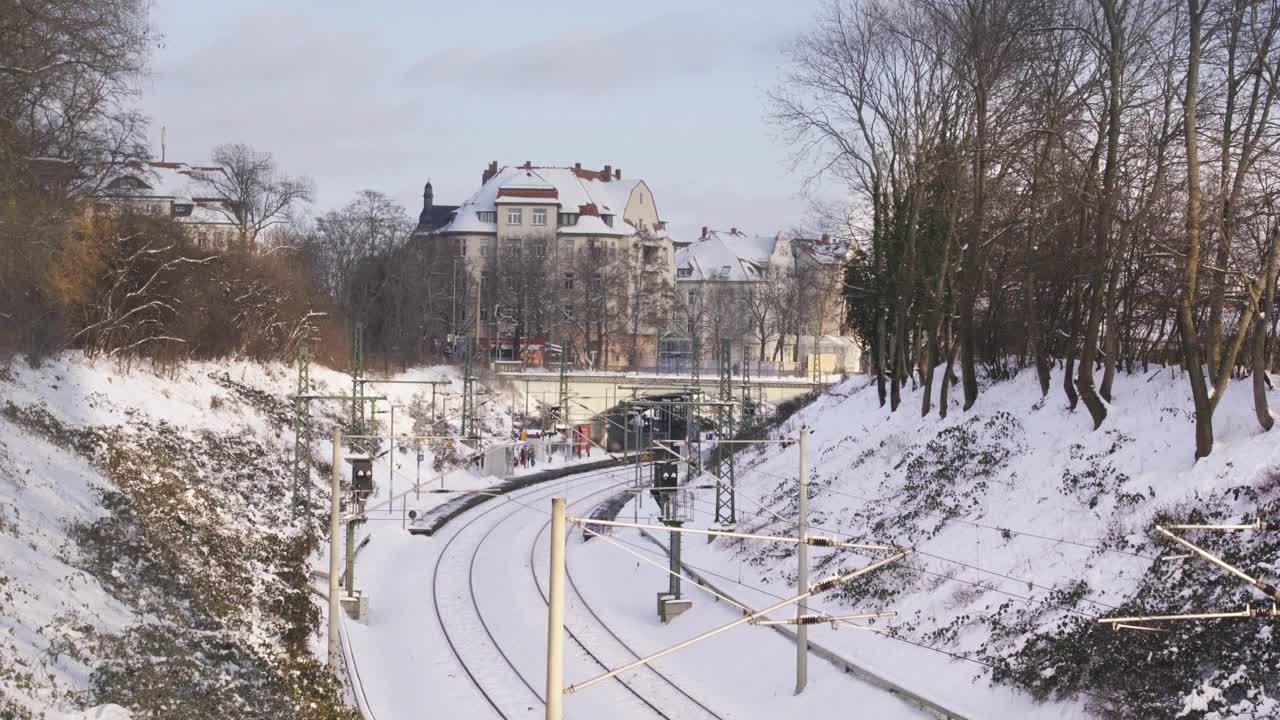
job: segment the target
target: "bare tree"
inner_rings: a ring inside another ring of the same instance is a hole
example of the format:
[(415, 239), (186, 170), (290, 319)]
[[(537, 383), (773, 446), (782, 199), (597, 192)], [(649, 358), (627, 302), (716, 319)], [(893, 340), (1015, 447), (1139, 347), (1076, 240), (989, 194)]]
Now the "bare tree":
[(0, 217), (0, 354), (23, 350), (36, 356), (57, 347), (64, 337), (60, 313), (44, 283), (54, 252), (79, 201), (101, 184), (114, 162), (146, 154), (142, 142), (143, 118), (130, 108), (154, 38), (148, 19), (149, 4), (143, 0), (105, 0), (88, 4), (79, 0), (12, 0), (0, 3), (0, 193), (5, 208)]
[(287, 221), (290, 212), (302, 203), (311, 201), (314, 194), (313, 184), (309, 178), (288, 176), (282, 173), (271, 153), (259, 151), (240, 142), (215, 146), (210, 159), (223, 170), (198, 172), (194, 175), (197, 184), (207, 189), (214, 197), (229, 199), (231, 207), (218, 209), (231, 220), (239, 225), (244, 248), (250, 250), (255, 248), (260, 234), (269, 228)]

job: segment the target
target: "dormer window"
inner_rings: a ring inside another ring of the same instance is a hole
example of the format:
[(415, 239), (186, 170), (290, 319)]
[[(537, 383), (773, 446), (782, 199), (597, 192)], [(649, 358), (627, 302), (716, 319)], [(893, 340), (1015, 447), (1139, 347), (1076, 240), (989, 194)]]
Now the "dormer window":
[(614, 216), (610, 214), (602, 214), (601, 217), (607, 226), (613, 227)]
[(172, 215), (175, 217), (188, 217), (192, 215), (193, 209), (193, 204), (187, 203), (174, 203), (172, 206)]
[(496, 223), (496, 211), (477, 211), (477, 217), (479, 221), (489, 223)]
[(677, 269), (677, 276), (683, 278), (691, 277), (692, 273), (692, 267), (683, 267)]
[(721, 269), (721, 275), (726, 278), (728, 278), (730, 274), (731, 270), (731, 266), (727, 265), (723, 265)]
[(576, 213), (568, 213), (562, 212), (558, 214), (558, 224), (561, 226), (572, 226), (577, 224), (579, 215)]

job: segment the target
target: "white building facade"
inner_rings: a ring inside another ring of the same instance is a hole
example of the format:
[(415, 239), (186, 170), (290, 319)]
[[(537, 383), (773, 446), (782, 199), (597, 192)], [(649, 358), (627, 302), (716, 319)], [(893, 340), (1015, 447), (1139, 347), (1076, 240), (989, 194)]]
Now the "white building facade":
[(782, 233), (767, 235), (746, 234), (735, 228), (723, 232), (704, 227), (698, 240), (680, 244), (676, 254), (676, 283), (677, 331), (690, 338), (698, 337), (704, 363), (714, 356), (722, 339), (730, 339), (733, 365), (742, 371), (758, 374), (779, 374), (859, 372), (862, 355), (855, 340), (848, 332), (841, 280), (848, 247), (827, 237), (804, 238)]
[(495, 359), (520, 361), (536, 366), (545, 364), (548, 346), (567, 338), (576, 361), (599, 368), (640, 367), (656, 364), (658, 334), (669, 318), (674, 279), (674, 249), (648, 185), (643, 180), (623, 178), (621, 170), (607, 165), (601, 170), (584, 169), (580, 163), (570, 167), (524, 165), (499, 167), (494, 161), (483, 171), (481, 187), (454, 211), (451, 220), (422, 238), (448, 251), (436, 254), (436, 263), (451, 262), (450, 272), (464, 276), (454, 283), (465, 288), (456, 299), (464, 305), (454, 323), (459, 332), (476, 337)]

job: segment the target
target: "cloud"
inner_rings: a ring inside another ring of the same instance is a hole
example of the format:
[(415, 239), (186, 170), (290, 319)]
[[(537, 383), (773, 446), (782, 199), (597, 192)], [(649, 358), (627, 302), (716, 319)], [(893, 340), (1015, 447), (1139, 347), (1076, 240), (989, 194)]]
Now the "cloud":
[(680, 76), (703, 76), (719, 68), (772, 63), (786, 35), (780, 28), (762, 23), (726, 23), (703, 13), (683, 12), (656, 17), (627, 28), (603, 32), (575, 31), (513, 48), (452, 48), (439, 51), (412, 65), (405, 77), (407, 86), (421, 88), (449, 86), (475, 90), (497, 90), (527, 93), (558, 93), (593, 95), (619, 88), (656, 86)]
[(212, 146), (225, 142), (243, 142), (274, 153), (288, 172), (330, 176), (370, 176), (386, 165), (389, 153), (432, 124), (420, 100), (394, 82), (398, 72), (387, 68), (389, 49), (382, 37), (323, 24), (315, 18), (277, 13), (255, 13), (203, 38), (200, 44), (188, 47), (171, 45), (156, 59), (144, 106), (156, 126), (168, 126), (173, 157), (197, 162), (206, 159)]

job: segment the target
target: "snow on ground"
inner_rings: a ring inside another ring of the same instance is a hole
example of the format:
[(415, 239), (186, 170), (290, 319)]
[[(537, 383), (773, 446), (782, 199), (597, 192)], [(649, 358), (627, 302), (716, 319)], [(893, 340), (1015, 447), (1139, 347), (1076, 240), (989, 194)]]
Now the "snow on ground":
[[(407, 717), (428, 708), (455, 717), (482, 717), (494, 714), (479, 686), (508, 717), (541, 718), (545, 677), (546, 605), (549, 507), (552, 496), (567, 496), (570, 514), (585, 515), (631, 480), (631, 467), (574, 476), (525, 489), (485, 504), (459, 517), (431, 538), (411, 536), (383, 525), (371, 527), (371, 541), (358, 562), (358, 583), (372, 600), (368, 625), (347, 625), (376, 717)], [(832, 707), (854, 704), (871, 717), (889, 719), (925, 717), (920, 711), (819, 661), (811, 666), (812, 689), (798, 698), (794, 697), (794, 646), (769, 629), (746, 626), (657, 661), (654, 667), (691, 698), (649, 670), (637, 669), (621, 676), (634, 692), (616, 680), (607, 681), (565, 697), (566, 718), (647, 718), (655, 715), (641, 697), (671, 717), (765, 718), (816, 715)], [(666, 627), (656, 617), (656, 593), (666, 588), (665, 576), (599, 540), (583, 543), (581, 532), (573, 532), (567, 554), (571, 594), (566, 613), (566, 683), (575, 684), (635, 658), (742, 616), (727, 604), (696, 599), (694, 609)], [(613, 638), (587, 608), (598, 614), (626, 645)], [(585, 652), (575, 637), (597, 656), (598, 661)]]
[[(101, 493), (111, 485), (87, 457), (21, 426), (15, 419), (0, 411), (0, 716), (8, 703), (40, 712), (67, 713), (69, 718), (120, 718), (118, 707), (104, 706), (82, 711), (94, 662), (81, 654), (75, 639), (82, 628), (96, 634), (117, 633), (139, 621), (136, 612), (81, 568), (82, 560), (70, 531), (102, 518)], [(76, 352), (45, 359), (37, 369), (18, 359), (0, 370), (0, 410), (43, 409), (54, 421), (72, 428), (132, 428), (163, 423), (195, 432), (241, 433), (288, 457), (293, 445), (292, 420), (287, 398), (297, 392), (296, 368), (243, 362), (191, 363), (160, 371), (145, 365), (128, 368), (109, 361), (91, 362)], [(412, 431), (416, 414), (426, 422), (431, 388), (404, 384), (371, 385), (370, 394), (386, 395), (397, 404), (397, 435)], [(457, 425), (460, 385), (457, 368), (414, 368), (395, 379), (449, 379), (453, 383), (438, 390), (437, 415)], [(406, 446), (387, 456), (396, 468), (393, 478), (378, 468), (378, 498), (410, 488), (417, 478), (416, 447)], [(311, 366), (312, 393), (349, 395), (350, 376), (315, 365)], [(421, 500), (410, 495), (408, 508), (424, 509), (450, 498), (452, 493), (426, 493), (426, 480), (439, 478), (432, 470), (433, 448), (424, 448)], [(511, 416), (504, 397), (496, 397), (479, 411), (491, 432), (510, 432)], [(317, 428), (328, 428), (348, 415), (346, 404), (316, 402), (312, 409)], [(449, 474), (444, 483), (451, 491), (483, 487), (494, 482), (463, 469)], [(317, 432), (314, 450), (318, 461), (332, 456), (327, 432)], [(388, 415), (377, 415), (384, 434)], [(317, 557), (315, 567), (326, 568), (325, 557)]]
[[(813, 626), (810, 637), (877, 672), (969, 717), (1071, 718), (1089, 716), (1081, 703), (1037, 705), (1016, 688), (989, 685), (986, 666), (946, 654), (972, 655), (988, 639), (981, 620), (1005, 602), (1019, 608), (1056, 600), (1051, 592), (1083, 578), (1088, 590), (1080, 605), (1090, 616), (1104, 616), (1128, 597), (1158, 551), (1146, 542), (1157, 514), (1196, 506), (1197, 497), (1262, 480), (1280, 464), (1275, 434), (1262, 433), (1254, 417), (1248, 382), (1232, 383), (1215, 415), (1216, 445), (1211, 457), (1193, 462), (1193, 421), (1186, 377), (1163, 368), (1143, 374), (1119, 375), (1106, 423), (1096, 432), (1084, 407), (1069, 413), (1056, 372), (1049, 397), (1042, 401), (1033, 372), (985, 388), (968, 413), (953, 405), (947, 418), (920, 418), (920, 393), (906, 390), (898, 413), (879, 406), (876, 391), (864, 378), (850, 379), (790, 419), (776, 436), (794, 436), (803, 427), (809, 431), (812, 532), (914, 547), (917, 552), (885, 585), (895, 591), (885, 604), (820, 597), (813, 605), (833, 614), (888, 609), (899, 612), (888, 624), (906, 627), (899, 638)], [(744, 498), (756, 498), (788, 519), (794, 518), (798, 445), (744, 454), (738, 466), (740, 529), (793, 534), (795, 529)], [(795, 559), (790, 548), (763, 553), (750, 543), (686, 543), (685, 562), (737, 579), (763, 593), (729, 582), (727, 588), (756, 607), (793, 588)], [(813, 549), (814, 579), (869, 560)], [(696, 524), (710, 524), (711, 497), (698, 500)], [(1270, 392), (1269, 401), (1274, 408), (1280, 393)]]
[[(809, 637), (842, 657), (965, 717), (1075, 720), (1094, 716), (1084, 701), (1039, 703), (1017, 687), (992, 684), (980, 650), (991, 639), (984, 626), (1001, 605), (1054, 607), (1057, 591), (1082, 578), (1088, 585), (1082, 606), (1090, 617), (1102, 616), (1128, 598), (1156, 552), (1147, 542), (1153, 517), (1193, 502), (1195, 496), (1254, 481), (1276, 469), (1279, 450), (1256, 426), (1247, 384), (1233, 384), (1216, 414), (1217, 446), (1213, 457), (1192, 461), (1192, 424), (1185, 378), (1165, 370), (1118, 377), (1107, 423), (1095, 433), (1085, 410), (1067, 411), (1057, 379), (1044, 401), (1031, 373), (987, 387), (971, 412), (952, 406), (948, 418), (919, 418), (920, 393), (907, 390), (899, 413), (881, 407), (864, 377), (848, 380), (790, 419), (775, 435), (793, 437), (803, 426), (809, 433), (812, 532), (913, 547), (917, 554), (885, 574), (883, 600), (855, 601), (852, 592), (831, 591), (810, 603), (813, 611), (838, 614), (893, 609), (899, 615), (875, 624), (892, 636), (815, 624)], [(540, 717), (543, 690), (548, 499), (567, 495), (571, 514), (586, 515), (629, 475), (584, 476), (519, 492), (465, 513), (433, 538), (412, 538), (387, 525), (373, 526), (361, 573), (374, 603), (371, 621), (351, 629), (360, 662), (377, 669), (366, 689), (382, 716), (410, 714), (428, 703), (467, 716), (491, 714), (477, 683), (512, 717)], [(809, 688), (794, 697), (794, 644), (764, 627), (743, 627), (658, 660), (654, 667), (724, 718), (816, 717), (844, 707), (875, 718), (922, 717), (920, 709), (812, 657)], [(585, 542), (574, 529), (567, 554), (572, 588), (566, 626), (611, 668), (742, 616), (739, 611), (686, 585), (695, 608), (665, 627), (656, 618), (656, 594), (667, 585), (665, 573), (599, 540)], [(793, 546), (685, 537), (684, 560), (738, 599), (757, 609), (795, 593)], [(740, 530), (792, 534), (799, 448), (774, 444), (738, 457)], [(566, 697), (567, 717), (651, 717), (654, 713), (614, 680)], [(697, 717), (701, 711), (652, 671), (634, 670), (621, 678), (673, 717)], [(810, 582), (872, 560), (814, 548)], [(568, 638), (566, 683), (580, 682), (602, 671)], [(612, 536), (660, 564), (665, 556), (636, 531), (617, 529)], [(712, 525), (713, 495), (696, 491), (694, 527)], [(653, 520), (653, 504), (626, 506), (620, 516)], [(460, 663), (441, 628), (442, 620), (464, 662)], [(1048, 623), (1058, 616), (1027, 614)]]

